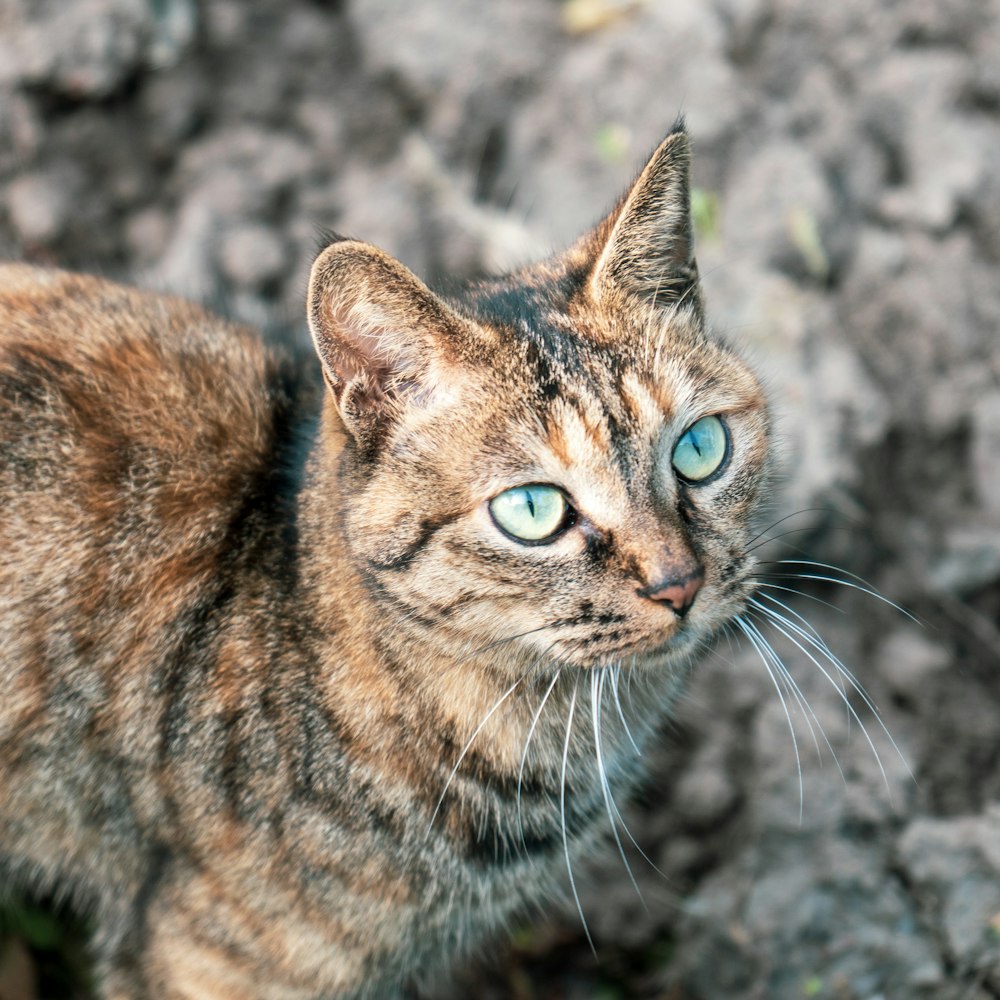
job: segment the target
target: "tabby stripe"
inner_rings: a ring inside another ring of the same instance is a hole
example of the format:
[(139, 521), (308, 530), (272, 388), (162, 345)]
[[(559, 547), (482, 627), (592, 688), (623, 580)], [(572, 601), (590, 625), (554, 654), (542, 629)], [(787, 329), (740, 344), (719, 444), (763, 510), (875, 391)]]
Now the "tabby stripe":
[(397, 572), (407, 570), (416, 557), (438, 531), (458, 519), (465, 512), (459, 511), (436, 518), (424, 518), (419, 522), (417, 537), (399, 554), (387, 560), (381, 561), (373, 559), (368, 559), (368, 564), (373, 570)]
[(439, 621), (419, 613), (416, 607), (405, 602), (391, 592), (370, 572), (364, 572), (362, 576), (363, 581), (375, 600), (395, 610), (410, 623), (417, 624), (425, 628), (439, 628)]
[[(451, 841), (464, 860), (486, 870), (504, 869), (532, 860), (560, 854), (562, 850), (561, 820), (554, 806), (557, 789), (534, 793), (539, 797), (535, 801), (522, 790), (523, 843), (522, 832), (514, 822), (496, 822), (495, 817), (503, 815), (510, 817), (515, 807), (514, 794), (504, 797), (491, 788), (479, 787), (478, 802), (458, 801), (449, 796), (441, 808), (441, 819)], [(575, 835), (588, 829), (603, 816), (603, 801), (597, 793), (588, 794), (583, 801), (575, 799), (572, 786), (567, 789), (566, 825)]]

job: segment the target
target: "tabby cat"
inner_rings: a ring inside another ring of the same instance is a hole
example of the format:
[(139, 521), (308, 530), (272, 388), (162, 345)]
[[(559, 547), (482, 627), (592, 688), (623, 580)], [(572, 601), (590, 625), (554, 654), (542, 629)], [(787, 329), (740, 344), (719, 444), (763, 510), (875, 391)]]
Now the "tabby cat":
[[(744, 608), (753, 589), (750, 528), (765, 480), (769, 417), (760, 384), (742, 361), (706, 331), (692, 247), (688, 138), (678, 123), (614, 211), (562, 255), (442, 298), (386, 253), (356, 240), (333, 240), (313, 265), (306, 309), (317, 356), (306, 365), (191, 304), (100, 280), (14, 264), (0, 268), (0, 869), (4, 885), (67, 895), (94, 918), (99, 996), (118, 999), (389, 998), (493, 935), (529, 904), (568, 886), (567, 866), (608, 830), (610, 784), (623, 791), (699, 648)], [(631, 704), (618, 694), (623, 670), (634, 677)]]

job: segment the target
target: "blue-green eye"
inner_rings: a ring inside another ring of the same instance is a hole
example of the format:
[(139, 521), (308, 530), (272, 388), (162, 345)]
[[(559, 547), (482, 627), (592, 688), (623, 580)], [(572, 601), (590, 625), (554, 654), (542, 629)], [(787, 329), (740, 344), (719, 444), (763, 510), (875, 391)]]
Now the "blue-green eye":
[(544, 542), (556, 536), (570, 521), (572, 511), (561, 491), (553, 486), (543, 485), (525, 485), (506, 490), (490, 501), (489, 508), (495, 522), (503, 531), (517, 540), (530, 543)]
[(729, 446), (728, 432), (722, 420), (716, 416), (706, 416), (691, 425), (681, 436), (674, 448), (672, 455), (672, 463), (679, 476), (690, 482), (697, 483), (705, 480), (722, 467), (728, 456)]

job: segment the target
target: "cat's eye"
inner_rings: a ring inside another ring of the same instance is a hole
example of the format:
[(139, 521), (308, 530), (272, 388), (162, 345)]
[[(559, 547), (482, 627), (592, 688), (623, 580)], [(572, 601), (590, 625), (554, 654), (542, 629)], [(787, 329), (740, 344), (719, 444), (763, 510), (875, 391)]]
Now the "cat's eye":
[(675, 445), (672, 455), (672, 463), (674, 468), (681, 477), (691, 483), (703, 482), (719, 470), (728, 458), (729, 446), (729, 436), (725, 425), (719, 417), (711, 415), (700, 419), (686, 429)]
[(518, 541), (531, 544), (550, 541), (572, 522), (573, 512), (562, 492), (555, 487), (543, 484), (514, 487), (499, 494), (489, 502), (489, 509), (494, 521), (503, 532)]

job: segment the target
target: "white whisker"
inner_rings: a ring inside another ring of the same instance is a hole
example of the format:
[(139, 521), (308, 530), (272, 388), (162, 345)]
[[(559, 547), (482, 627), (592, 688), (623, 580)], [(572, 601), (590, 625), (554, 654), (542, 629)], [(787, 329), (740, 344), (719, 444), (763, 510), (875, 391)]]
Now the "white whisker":
[(641, 756), (641, 752), (632, 734), (625, 717), (619, 693), (619, 683), (621, 667), (620, 662), (613, 667), (611, 675), (611, 685), (614, 702), (625, 733), (637, 756)]
[[(760, 629), (752, 612), (748, 612), (749, 622), (758, 638), (768, 651), (770, 661), (785, 684), (785, 688), (793, 697), (804, 719), (817, 752), (817, 758), (822, 762), (822, 752), (812, 722), (814, 721), (832, 755), (837, 758), (819, 720), (794, 677), (770, 642)], [(749, 603), (755, 604), (752, 598)]]
[[(788, 668), (774, 649), (771, 643), (756, 624), (757, 619), (751, 614), (754, 624), (754, 630), (760, 640), (770, 652), (774, 666), (778, 669), (792, 693), (803, 715), (817, 751), (817, 757), (822, 765), (822, 754), (810, 717), (814, 722), (841, 776), (846, 782), (846, 778), (836, 753), (823, 726), (801, 688)], [(749, 602), (759, 607), (752, 598)], [(769, 623), (765, 615), (764, 620)]]
[[(755, 606), (760, 607), (756, 597), (768, 601), (782, 609), (782, 613), (786, 613), (792, 615), (803, 628), (807, 631), (818, 641), (825, 645), (825, 641), (813, 625), (801, 614), (793, 609), (786, 603), (777, 598), (772, 595), (762, 593), (750, 598), (748, 602)], [(760, 608), (762, 611), (766, 609)]]
[[(785, 586), (768, 582), (757, 578), (756, 583), (757, 588), (773, 590), (778, 590), (802, 597), (823, 605), (842, 615), (848, 614), (844, 609), (830, 602), (816, 596), (792, 587)], [(763, 594), (759, 596), (767, 596)]]
[(560, 787), (560, 810), (562, 837), (564, 852), (571, 889), (589, 946), (596, 958), (597, 952), (585, 916), (573, 873), (569, 848), (565, 806), (566, 794), (566, 778), (569, 752), (575, 708), (579, 685), (579, 673), (575, 682), (568, 714), (562, 763)]
[[(801, 636), (836, 668), (838, 675), (850, 685), (862, 699), (867, 708), (872, 712), (875, 717), (879, 717), (877, 706), (872, 702), (866, 691), (849, 668), (836, 656), (819, 633), (795, 611), (775, 601), (787, 611), (803, 622), (805, 628), (793, 622), (782, 614), (758, 604), (759, 610), (768, 617), (772, 624), (782, 623)], [(845, 691), (844, 686), (837, 684), (838, 689)]]
[[(811, 636), (823, 647), (829, 651), (828, 645), (812, 624), (802, 615), (787, 604), (771, 595), (759, 592), (759, 597), (776, 605), (781, 609), (781, 614), (792, 615)], [(847, 692), (842, 682), (846, 679), (855, 680), (848, 669), (842, 665), (844, 670), (838, 670), (838, 686), (841, 690)], [(759, 609), (766, 616), (768, 610), (760, 605), (756, 598), (750, 598), (750, 603)], [(849, 729), (852, 721), (848, 713), (847, 718)]]
[(478, 725), (463, 748), (445, 784), (429, 822), (429, 828), (432, 826), (447, 793), (449, 787), (473, 742), (494, 714), (521, 683), (527, 675), (523, 673), (507, 690), (493, 706)]
[(774, 565), (786, 565), (790, 566), (801, 565), (830, 570), (834, 572), (841, 573), (857, 582), (853, 583), (847, 580), (825, 575), (795, 572), (791, 574), (768, 574), (780, 578), (807, 579), (836, 584), (854, 589), (867, 594), (888, 605), (918, 625), (923, 625), (917, 617), (898, 604), (881, 594), (873, 585), (863, 578), (839, 567), (817, 561), (793, 559), (784, 559), (773, 562)]
[(755, 634), (756, 629), (741, 616), (737, 615), (734, 621), (751, 643), (762, 661), (776, 691), (785, 714), (793, 746), (799, 783), (800, 799), (800, 823), (804, 814), (804, 790), (801, 761), (796, 734), (789, 709), (780, 685), (775, 675), (768, 657), (769, 646), (762, 646)]
[[(650, 867), (665, 879), (669, 880), (667, 875), (656, 865), (639, 844), (631, 833), (623, 817), (614, 800), (613, 796), (611, 796), (611, 805), (621, 825), (622, 829), (633, 846)], [(632, 745), (636, 748), (636, 753), (641, 756), (641, 752), (633, 741)], [(614, 683), (616, 672), (612, 672), (612, 683)], [(600, 697), (603, 699), (603, 692)], [(631, 741), (631, 736), (629, 733), (629, 738)]]
[(615, 841), (629, 878), (644, 907), (645, 903), (625, 853), (617, 828), (616, 816), (621, 817), (613, 800), (602, 751), (601, 728), (601, 707), (607, 666), (591, 672), (591, 690), (592, 720), (594, 732), (594, 743), (599, 779), (607, 813)]
[(525, 842), (521, 806), (521, 791), (524, 771), (529, 748), (533, 735), (546, 703), (561, 675), (561, 669), (558, 669), (547, 689), (532, 719), (526, 738), (519, 766), (516, 795), (516, 806), (518, 827), (522, 846), (526, 846)]
[(867, 693), (853, 675), (829, 649), (825, 642), (818, 640), (793, 622), (769, 608), (759, 606), (773, 627), (795, 645), (805, 654), (835, 689), (862, 733), (872, 752), (883, 778), (891, 802), (892, 790), (881, 757), (867, 728), (846, 694), (836, 682), (829, 672), (806, 646), (810, 646), (844, 677), (869, 709), (890, 742), (899, 758), (909, 770), (906, 760)]

